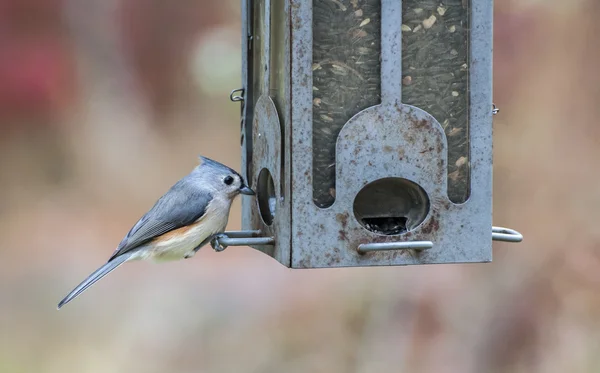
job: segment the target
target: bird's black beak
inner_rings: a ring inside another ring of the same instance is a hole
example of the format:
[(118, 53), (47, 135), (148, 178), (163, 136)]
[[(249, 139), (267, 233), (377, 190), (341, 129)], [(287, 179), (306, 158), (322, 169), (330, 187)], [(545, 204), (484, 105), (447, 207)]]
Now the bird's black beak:
[(250, 188), (246, 185), (242, 185), (239, 190), (241, 194), (248, 195), (255, 195), (255, 192)]

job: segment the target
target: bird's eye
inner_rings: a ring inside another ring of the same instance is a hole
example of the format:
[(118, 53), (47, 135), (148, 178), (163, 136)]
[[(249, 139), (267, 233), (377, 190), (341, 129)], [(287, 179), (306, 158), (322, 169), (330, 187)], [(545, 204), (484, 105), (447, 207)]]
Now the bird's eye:
[(224, 182), (226, 185), (230, 185), (232, 184), (234, 180), (232, 176), (227, 176), (226, 178), (225, 176)]

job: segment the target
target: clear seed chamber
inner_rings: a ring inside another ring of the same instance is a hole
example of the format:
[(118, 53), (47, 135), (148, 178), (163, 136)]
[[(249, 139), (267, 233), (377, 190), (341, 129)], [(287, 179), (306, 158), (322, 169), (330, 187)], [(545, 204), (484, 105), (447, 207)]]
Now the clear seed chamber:
[(335, 144), (340, 131), (350, 118), (367, 108), (381, 103), (381, 0), (357, 0), (347, 1), (313, 0), (313, 63), (312, 67), (313, 85), (313, 198), (316, 205), (323, 208), (331, 206), (335, 200), (336, 183), (335, 178), (336, 171)]
[(448, 142), (448, 198), (455, 203), (463, 203), (468, 199), (470, 190), (469, 147), (469, 30), (469, 0), (402, 0), (402, 69), (403, 73), (402, 86), (402, 102), (423, 109), (433, 116), (443, 126)]
[[(324, 208), (331, 206), (335, 200), (335, 142), (340, 131), (346, 122), (359, 111), (381, 103), (381, 0), (355, 0), (349, 1), (313, 0), (313, 198), (317, 206)], [(402, 0), (402, 102), (423, 109), (433, 116), (443, 126), (448, 142), (448, 198), (455, 203), (463, 203), (468, 199), (470, 191), (469, 147), (469, 0), (448, 0), (443, 2), (428, 0)]]

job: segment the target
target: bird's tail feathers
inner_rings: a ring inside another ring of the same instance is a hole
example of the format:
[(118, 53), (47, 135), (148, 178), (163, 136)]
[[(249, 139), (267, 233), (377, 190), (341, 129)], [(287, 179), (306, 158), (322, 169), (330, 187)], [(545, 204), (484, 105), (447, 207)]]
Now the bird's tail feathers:
[(118, 256), (111, 260), (95, 271), (91, 274), (67, 295), (64, 299), (60, 301), (57, 308), (59, 309), (66, 304), (75, 298), (91, 286), (108, 274), (127, 261), (131, 257), (132, 253), (125, 253), (119, 256)]

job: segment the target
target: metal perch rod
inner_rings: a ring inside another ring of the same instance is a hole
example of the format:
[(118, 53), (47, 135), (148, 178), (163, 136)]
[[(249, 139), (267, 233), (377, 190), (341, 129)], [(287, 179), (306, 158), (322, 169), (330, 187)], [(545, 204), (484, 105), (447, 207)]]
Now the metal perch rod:
[[(248, 230), (246, 231), (229, 231), (216, 237), (211, 244), (215, 250), (220, 251), (224, 250), (227, 246), (270, 246), (274, 245), (274, 237), (261, 237), (261, 230)], [(373, 243), (359, 245), (358, 252), (363, 253), (374, 251), (403, 250), (415, 250), (419, 251), (433, 248), (433, 243), (430, 241), (403, 242)], [(494, 227), (492, 229), (492, 240), (515, 243), (521, 242), (524, 239), (522, 234), (512, 229), (503, 227)]]
[[(415, 250), (419, 251), (432, 248), (434, 244), (430, 241), (415, 241), (411, 242), (406, 242), (371, 243), (359, 245), (357, 251), (362, 254), (371, 251), (404, 250)], [(521, 242), (523, 238), (522, 234), (512, 229), (501, 227), (492, 227), (492, 241), (501, 241), (515, 243)]]

